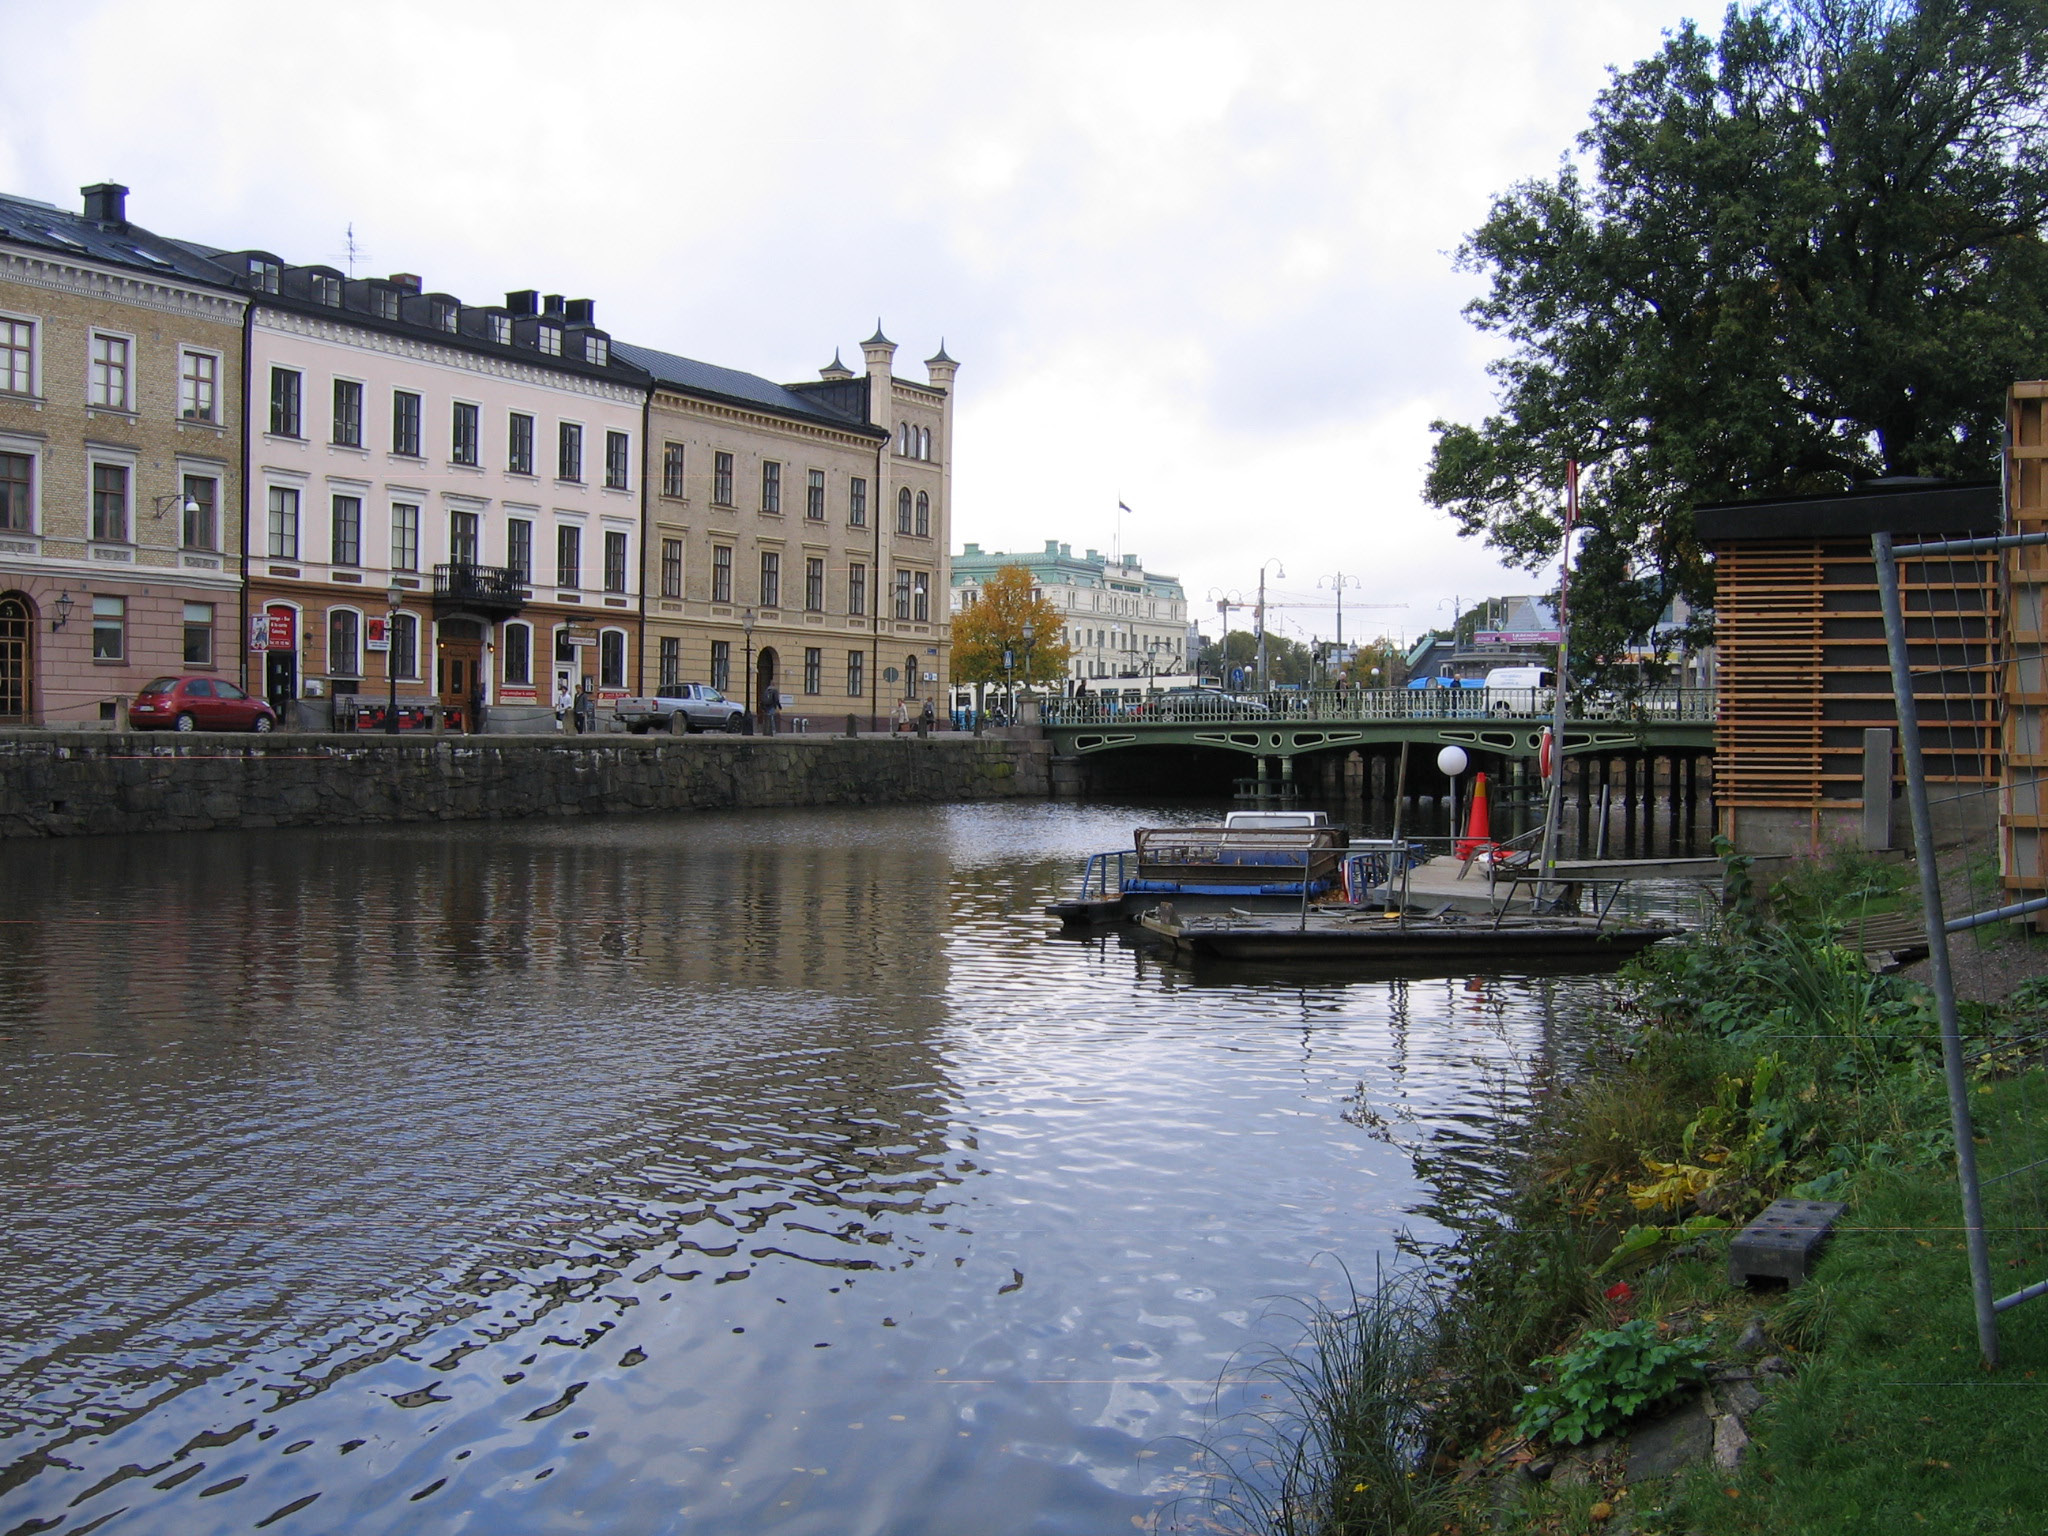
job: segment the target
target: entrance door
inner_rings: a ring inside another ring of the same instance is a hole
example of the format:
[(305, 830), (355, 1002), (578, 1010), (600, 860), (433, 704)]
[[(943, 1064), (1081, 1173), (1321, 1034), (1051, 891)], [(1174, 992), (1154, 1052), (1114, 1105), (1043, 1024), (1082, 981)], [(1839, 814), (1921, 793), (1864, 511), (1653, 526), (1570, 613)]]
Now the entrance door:
[(754, 706), (757, 715), (764, 714), (771, 706), (771, 698), (777, 682), (778, 666), (777, 652), (773, 648), (765, 647), (757, 654)]
[(297, 686), (296, 652), (289, 650), (272, 650), (265, 652), (264, 685), (265, 697), (281, 720), (296, 696)]
[(32, 712), (33, 655), (34, 623), (26, 600), (11, 594), (0, 598), (0, 721), (27, 724)]
[(448, 620), (441, 623), (437, 659), (438, 695), (445, 719), (458, 730), (473, 730), (472, 708), (484, 693), (482, 625), (474, 621)]

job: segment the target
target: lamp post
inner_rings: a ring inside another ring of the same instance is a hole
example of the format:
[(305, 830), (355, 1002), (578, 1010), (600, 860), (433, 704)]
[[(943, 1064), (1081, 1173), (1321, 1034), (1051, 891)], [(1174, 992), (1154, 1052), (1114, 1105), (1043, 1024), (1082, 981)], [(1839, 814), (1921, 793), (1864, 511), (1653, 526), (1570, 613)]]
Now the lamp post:
[(742, 623), (745, 645), (745, 656), (742, 685), (749, 699), (749, 717), (750, 723), (758, 710), (759, 702), (753, 676), (753, 658), (752, 637), (755, 624), (755, 615), (752, 609), (743, 609)]
[(396, 703), (397, 659), (396, 624), (405, 594), (404, 590), (394, 584), (385, 594), (388, 607), (386, 633), (387, 705), (383, 729), (387, 735), (399, 734), (400, 726)]
[(1259, 584), (1256, 610), (1257, 632), (1257, 678), (1259, 692), (1269, 691), (1269, 679), (1267, 663), (1266, 636), (1267, 631), (1265, 590), (1267, 566), (1276, 567), (1275, 574), (1284, 579), (1286, 574), (1282, 563), (1275, 557), (1263, 562), (1259, 569)]
[[(1035, 626), (1027, 619), (1020, 628), (1024, 654), (1023, 679), (1027, 691), (1030, 683), (1031, 667), (1031, 655), (1036, 636)], [(1012, 712), (1013, 716), (1017, 713), (1015, 703), (1013, 699)]]

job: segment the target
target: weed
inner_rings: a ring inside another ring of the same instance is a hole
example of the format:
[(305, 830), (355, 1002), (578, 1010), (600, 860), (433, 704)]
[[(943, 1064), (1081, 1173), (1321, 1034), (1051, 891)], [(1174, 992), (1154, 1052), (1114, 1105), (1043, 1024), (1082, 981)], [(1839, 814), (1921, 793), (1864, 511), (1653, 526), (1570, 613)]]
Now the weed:
[(1572, 1350), (1534, 1362), (1555, 1374), (1552, 1383), (1530, 1388), (1516, 1419), (1517, 1431), (1526, 1436), (1543, 1435), (1559, 1443), (1580, 1444), (1600, 1437), (1689, 1384), (1703, 1379), (1708, 1341), (1700, 1336), (1665, 1338), (1648, 1319), (1638, 1319), (1614, 1329), (1589, 1333)]

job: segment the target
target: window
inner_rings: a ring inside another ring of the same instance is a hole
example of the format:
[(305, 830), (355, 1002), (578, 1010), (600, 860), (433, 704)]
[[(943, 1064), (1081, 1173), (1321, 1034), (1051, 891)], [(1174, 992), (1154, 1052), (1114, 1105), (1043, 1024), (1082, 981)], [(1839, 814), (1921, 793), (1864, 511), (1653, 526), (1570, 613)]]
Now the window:
[(507, 564), (515, 581), (524, 584), (532, 581), (532, 521), (522, 518), (512, 518), (507, 522)]
[(823, 612), (825, 605), (825, 562), (823, 558), (806, 558), (805, 579), (805, 609), (811, 612)]
[(659, 641), (659, 677), (658, 692), (665, 695), (672, 694), (680, 682), (680, 639), (675, 636), (662, 636)]
[(563, 666), (573, 666), (579, 662), (579, 649), (570, 643), (570, 632), (568, 626), (558, 626), (554, 631), (554, 656), (557, 664)]
[(847, 652), (846, 669), (846, 692), (850, 698), (860, 698), (865, 694), (864, 673), (865, 652), (855, 650)]
[(474, 511), (454, 510), (450, 514), (450, 561), (459, 565), (476, 565), (480, 560), (480, 515)]
[(916, 572), (913, 578), (913, 610), (911, 616), (914, 622), (930, 622), (930, 574), (925, 572)]
[(533, 679), (532, 667), (533, 651), (531, 625), (521, 622), (512, 622), (503, 627), (503, 682), (509, 685), (531, 686)]
[(686, 494), (685, 467), (685, 444), (664, 443), (663, 462), (662, 496), (682, 499)]
[(823, 520), (826, 515), (825, 488), (825, 476), (822, 470), (811, 470), (808, 474), (806, 509), (806, 516), (813, 520)]
[(682, 594), (683, 572), (683, 541), (679, 539), (662, 540), (660, 592), (663, 598), (680, 598)]
[(93, 625), (92, 654), (94, 660), (120, 661), (125, 658), (125, 599), (117, 596), (94, 596), (93, 601)]
[(919, 670), (918, 659), (914, 654), (905, 657), (904, 672), (905, 697), (915, 699), (918, 695)]
[(310, 291), (314, 301), (330, 306), (339, 307), (342, 301), (342, 285), (340, 279), (332, 276), (316, 274), (311, 277)]
[(513, 474), (533, 475), (535, 433), (533, 416), (521, 413), (511, 413), (509, 420), (507, 470)]
[(562, 343), (563, 333), (560, 328), (544, 325), (537, 328), (536, 343), (539, 350), (545, 354), (559, 357), (562, 353)]
[(731, 689), (731, 642), (717, 639), (711, 643), (711, 666), (710, 683), (713, 688), (723, 693)]
[(446, 332), (456, 332), (459, 325), (458, 307), (454, 304), (438, 301), (431, 304), (430, 309), (431, 320), (434, 327)]
[(822, 693), (822, 648), (809, 647), (804, 650), (803, 677), (803, 692), (808, 695), (817, 695)]
[(919, 437), (920, 441), (919, 446), (918, 457), (929, 462), (932, 458), (931, 435), (930, 429), (920, 429)]
[(586, 336), (585, 341), (585, 357), (589, 363), (602, 366), (608, 364), (609, 356), (609, 348), (608, 339), (600, 336)]
[(181, 419), (210, 423), (219, 421), (219, 356), (210, 353), (185, 350), (180, 353), (179, 406)]
[(734, 456), (728, 452), (717, 452), (714, 456), (713, 500), (716, 505), (733, 506), (734, 482)]
[(270, 396), (269, 433), (278, 436), (296, 438), (302, 435), (302, 375), (296, 370), (273, 366), (270, 377)]
[(761, 556), (760, 567), (759, 603), (762, 608), (775, 609), (780, 607), (779, 577), (780, 555), (773, 551), (764, 551)]
[(386, 287), (374, 287), (368, 290), (373, 313), (382, 319), (397, 320), (400, 316), (400, 295), (396, 290)]
[(397, 570), (416, 571), (419, 565), (419, 507), (411, 504), (394, 504), (392, 508), (392, 567)]
[(214, 659), (214, 623), (215, 609), (213, 604), (188, 602), (183, 605), (183, 663), (189, 666), (212, 666)]
[(895, 574), (894, 607), (896, 619), (907, 621), (910, 617), (911, 572), (906, 569), (899, 569)]
[(410, 679), (418, 678), (418, 620), (415, 614), (401, 612), (392, 616), (389, 622), (389, 650), (387, 658), (389, 676)]
[(395, 391), (393, 397), (393, 410), (392, 453), (401, 456), (419, 458), (421, 451), (421, 396), (407, 391)]
[(931, 531), (930, 506), (928, 493), (920, 491), (916, 498), (915, 535), (921, 537), (930, 537)]
[(781, 513), (781, 465), (773, 461), (764, 461), (762, 465), (760, 510), (765, 513)]
[(711, 601), (715, 603), (731, 603), (732, 597), (733, 549), (728, 546), (713, 546), (713, 563)]
[(557, 545), (557, 586), (565, 588), (575, 588), (580, 586), (580, 556), (581, 538), (580, 529), (570, 526), (562, 526), (558, 528)]
[(92, 538), (97, 541), (126, 542), (129, 536), (129, 507), (130, 469), (124, 465), (97, 463), (92, 465)]
[(130, 409), (131, 342), (127, 338), (94, 332), (91, 338), (88, 398), (89, 405), (121, 410)]
[(899, 455), (907, 456), (911, 453), (910, 442), (910, 428), (907, 423), (899, 422), (896, 450)]
[(621, 594), (627, 590), (628, 548), (628, 535), (623, 531), (609, 530), (604, 533), (604, 590)]
[(558, 480), (578, 482), (582, 481), (582, 456), (583, 430), (580, 424), (565, 422), (559, 424), (558, 435)]
[(278, 263), (260, 258), (250, 258), (248, 264), (251, 287), (258, 291), (276, 294), (280, 290), (281, 268)]
[(272, 558), (297, 559), (299, 554), (299, 527), (300, 493), (294, 488), (272, 486), (269, 491), (268, 504), (267, 555)]
[(513, 340), (513, 325), (509, 316), (492, 314), (489, 318), (489, 336), (492, 341), (501, 345), (510, 345)]
[(0, 531), (29, 532), (33, 530), (34, 458), (30, 455), (0, 451)]
[(335, 495), (332, 499), (331, 526), (331, 562), (336, 565), (353, 567), (361, 564), (361, 498), (351, 495)]
[(854, 616), (864, 616), (867, 611), (867, 597), (868, 569), (864, 563), (850, 563), (848, 570), (848, 612)]
[(454, 462), (461, 465), (474, 466), (479, 463), (480, 443), (480, 407), (474, 403), (456, 402), (453, 407), (452, 440), (452, 457)]
[(333, 415), (332, 442), (338, 446), (363, 447), (363, 385), (357, 381), (337, 379), (333, 382)]
[(607, 629), (600, 633), (600, 653), (599, 686), (603, 688), (621, 689), (625, 688), (626, 664), (626, 636), (622, 631)]
[(354, 609), (336, 608), (328, 611), (328, 674), (333, 677), (356, 678), (361, 676), (360, 659), (360, 616)]
[(906, 486), (900, 490), (897, 502), (897, 521), (896, 532), (901, 535), (909, 535), (913, 532), (912, 493)]
[(0, 390), (27, 395), (34, 392), (34, 349), (35, 327), (33, 322), (11, 319), (0, 319)]
[(851, 480), (849, 496), (849, 522), (851, 526), (864, 527), (867, 521), (868, 486), (866, 479), (856, 477)]
[(605, 486), (610, 489), (624, 490), (629, 488), (630, 473), (630, 435), (624, 432), (608, 431), (606, 435), (605, 476)]
[(219, 483), (214, 477), (202, 475), (185, 475), (183, 479), (183, 505), (181, 509), (181, 547), (193, 550), (214, 550), (218, 548), (218, 517)]

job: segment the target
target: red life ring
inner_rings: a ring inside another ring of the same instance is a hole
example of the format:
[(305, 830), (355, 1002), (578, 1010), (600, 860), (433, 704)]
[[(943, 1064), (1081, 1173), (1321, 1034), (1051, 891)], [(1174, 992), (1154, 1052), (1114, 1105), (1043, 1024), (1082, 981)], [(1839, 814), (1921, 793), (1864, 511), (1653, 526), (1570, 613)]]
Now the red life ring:
[(1539, 776), (1546, 781), (1550, 778), (1552, 771), (1552, 729), (1546, 726), (1541, 735), (1539, 754)]

